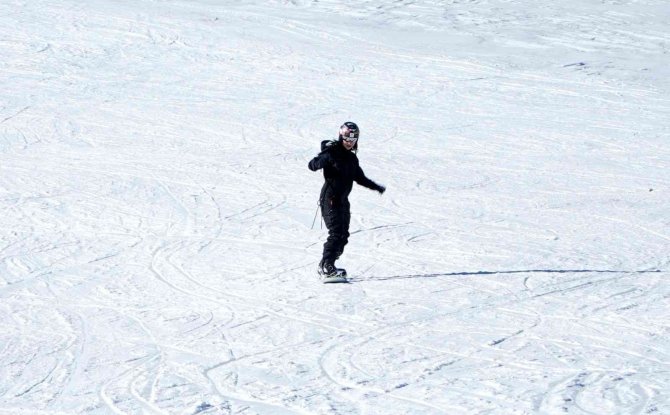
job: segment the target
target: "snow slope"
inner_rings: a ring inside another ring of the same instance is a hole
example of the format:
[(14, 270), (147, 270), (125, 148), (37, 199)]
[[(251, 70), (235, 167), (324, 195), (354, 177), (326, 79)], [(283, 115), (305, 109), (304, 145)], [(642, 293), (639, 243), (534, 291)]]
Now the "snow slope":
[[(0, 10), (0, 414), (670, 414), (670, 149), (669, 4), (664, 0), (478, 0), (418, 1), (2, 0)], [(359, 157), (368, 176), (389, 187), (384, 197), (359, 187), (352, 194), (352, 238), (340, 262), (353, 276), (352, 284), (325, 286), (314, 276), (326, 230), (311, 227), (322, 178), (305, 167), (323, 139), (332, 138), (343, 120), (355, 120), (362, 129)]]

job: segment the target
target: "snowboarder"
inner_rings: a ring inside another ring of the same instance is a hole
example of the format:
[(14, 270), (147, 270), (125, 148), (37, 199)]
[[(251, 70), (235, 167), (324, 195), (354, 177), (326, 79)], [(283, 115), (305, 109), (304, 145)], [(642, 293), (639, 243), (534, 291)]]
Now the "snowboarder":
[(384, 186), (378, 184), (367, 178), (359, 165), (359, 161), (356, 154), (358, 148), (359, 130), (358, 126), (352, 122), (346, 122), (340, 127), (338, 140), (324, 140), (321, 144), (321, 152), (309, 162), (308, 166), (311, 171), (322, 169), (325, 181), (320, 194), (319, 205), (329, 234), (323, 248), (323, 254), (318, 269), (320, 275), (325, 278), (346, 277), (346, 270), (336, 268), (334, 264), (343, 252), (345, 246), (348, 242), (350, 219), (350, 204), (348, 199), (354, 181), (360, 185), (383, 194), (386, 190)]

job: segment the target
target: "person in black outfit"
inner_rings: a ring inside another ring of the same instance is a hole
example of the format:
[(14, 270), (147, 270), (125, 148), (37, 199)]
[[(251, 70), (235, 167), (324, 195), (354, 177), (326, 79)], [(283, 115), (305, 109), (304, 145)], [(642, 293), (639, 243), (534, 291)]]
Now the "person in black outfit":
[(340, 128), (338, 140), (326, 140), (321, 143), (321, 152), (309, 162), (308, 166), (311, 171), (323, 170), (325, 182), (321, 190), (319, 202), (325, 224), (329, 232), (328, 238), (324, 244), (322, 260), (319, 264), (319, 273), (325, 276), (346, 275), (346, 271), (335, 267), (334, 263), (344, 251), (344, 247), (348, 242), (350, 218), (350, 206), (348, 198), (354, 181), (364, 187), (377, 191), (382, 195), (385, 191), (385, 187), (374, 182), (366, 177), (360, 166), (356, 153), (358, 146), (359, 130), (357, 125), (352, 122), (345, 122)]

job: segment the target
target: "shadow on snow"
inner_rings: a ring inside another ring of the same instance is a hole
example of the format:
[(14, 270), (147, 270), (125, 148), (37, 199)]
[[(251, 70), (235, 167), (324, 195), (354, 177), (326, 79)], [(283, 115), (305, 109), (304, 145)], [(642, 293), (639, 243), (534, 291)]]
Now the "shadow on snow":
[(638, 271), (622, 270), (593, 270), (589, 269), (575, 270), (563, 270), (541, 269), (533, 270), (521, 270), (499, 271), (487, 271), (465, 272), (415, 274), (380, 277), (364, 277), (350, 278), (349, 280), (353, 282), (376, 281), (407, 279), (432, 278), (452, 276), (474, 276), (485, 275), (508, 274), (545, 273), (556, 273), (561, 274), (566, 273), (599, 273), (622, 274), (633, 274), (656, 273), (667, 272), (660, 270), (642, 270)]

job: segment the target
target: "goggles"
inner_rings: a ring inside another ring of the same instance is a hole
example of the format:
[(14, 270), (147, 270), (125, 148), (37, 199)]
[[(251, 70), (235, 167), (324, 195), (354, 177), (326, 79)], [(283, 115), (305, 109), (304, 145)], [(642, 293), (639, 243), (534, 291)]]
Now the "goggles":
[(355, 137), (353, 133), (351, 133), (348, 137), (344, 135), (342, 137), (343, 140), (349, 143), (356, 143), (358, 139), (358, 137)]

